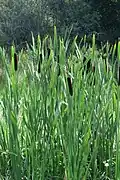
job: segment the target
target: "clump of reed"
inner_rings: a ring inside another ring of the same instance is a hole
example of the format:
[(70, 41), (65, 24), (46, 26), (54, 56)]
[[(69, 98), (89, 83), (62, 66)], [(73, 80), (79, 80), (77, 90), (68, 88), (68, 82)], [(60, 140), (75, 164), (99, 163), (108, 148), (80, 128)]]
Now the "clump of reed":
[(27, 45), (27, 49), (26, 56), (22, 49), (17, 55), (15, 50), (15, 46), (11, 46), (11, 62), (6, 58), (4, 58), (4, 51), (1, 55), (5, 72), (5, 82), (4, 86), (1, 90), (2, 93), (0, 103), (1, 103), (0, 136), (0, 179), (12, 179), (16, 180), (20, 179), (43, 180), (51, 179), (60, 180), (66, 179), (69, 180), (73, 179), (76, 180), (80, 179), (84, 180), (111, 179), (120, 179), (120, 174), (119, 147), (120, 143), (119, 122), (119, 104), (120, 95), (119, 84), (115, 77), (115, 73), (116, 65), (114, 65), (115, 59), (119, 65), (120, 57), (120, 44), (118, 44), (118, 53), (117, 57), (115, 56), (116, 44), (111, 48), (108, 43), (100, 49), (97, 49), (94, 34), (91, 46), (86, 43), (86, 35), (79, 43), (83, 42), (83, 46), (77, 42), (77, 36), (72, 42), (67, 38), (58, 37), (57, 32), (55, 27), (54, 32), (54, 38), (47, 37), (42, 41), (39, 34), (36, 41), (32, 34), (32, 45)]

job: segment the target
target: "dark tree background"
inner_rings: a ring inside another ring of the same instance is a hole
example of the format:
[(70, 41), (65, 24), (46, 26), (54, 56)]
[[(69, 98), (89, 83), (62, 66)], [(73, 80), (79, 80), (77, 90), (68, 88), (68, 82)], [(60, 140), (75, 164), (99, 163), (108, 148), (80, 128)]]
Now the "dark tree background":
[(66, 29), (72, 27), (71, 38), (77, 35), (81, 37), (86, 33), (89, 37), (94, 31), (97, 35), (97, 39), (100, 41), (104, 41), (108, 40), (113, 43), (120, 35), (120, 1), (112, 0), (53, 0), (4, 0), (0, 0), (0, 45), (9, 45), (13, 40), (19, 47), (23, 46), (24, 42), (27, 41), (29, 42), (31, 39), (31, 31), (36, 35), (40, 33), (42, 37), (48, 34), (53, 35), (53, 28), (56, 24), (59, 35), (64, 35)]
[(112, 42), (120, 36), (120, 1), (112, 0), (96, 0), (98, 1), (93, 0), (92, 4), (95, 9), (99, 12), (101, 17), (100, 20), (100, 26), (103, 33), (102, 40), (110, 40)]

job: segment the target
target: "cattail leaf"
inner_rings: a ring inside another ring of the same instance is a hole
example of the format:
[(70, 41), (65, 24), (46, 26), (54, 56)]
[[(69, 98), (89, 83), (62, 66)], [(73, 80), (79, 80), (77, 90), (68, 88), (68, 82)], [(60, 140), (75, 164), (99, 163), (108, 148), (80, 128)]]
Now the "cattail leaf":
[(38, 33), (37, 41), (37, 45), (38, 57), (40, 55), (41, 51), (41, 39), (39, 34)]
[(15, 47), (13, 44), (11, 47), (11, 60), (12, 68), (12, 72), (14, 72), (14, 59)]
[(112, 56), (112, 62), (113, 64), (114, 60), (116, 49), (116, 42), (113, 47)]
[(95, 34), (93, 34), (92, 41), (92, 58), (94, 62), (95, 59)]
[(66, 58), (65, 49), (63, 38), (61, 41), (60, 39), (60, 47), (59, 58), (59, 62), (60, 66), (64, 66), (66, 62)]
[(83, 38), (84, 43), (84, 47), (86, 44), (86, 40), (87, 38), (86, 33)]
[(54, 28), (54, 52), (55, 56), (58, 55), (58, 43), (57, 30), (55, 25)]
[(36, 51), (35, 41), (34, 37), (33, 32), (31, 32), (32, 38), (32, 49), (35, 54)]
[(119, 39), (118, 44), (117, 54), (118, 56), (118, 60), (120, 63), (120, 41)]
[(57, 57), (58, 70), (58, 76), (60, 76), (60, 69), (59, 58), (59, 54)]

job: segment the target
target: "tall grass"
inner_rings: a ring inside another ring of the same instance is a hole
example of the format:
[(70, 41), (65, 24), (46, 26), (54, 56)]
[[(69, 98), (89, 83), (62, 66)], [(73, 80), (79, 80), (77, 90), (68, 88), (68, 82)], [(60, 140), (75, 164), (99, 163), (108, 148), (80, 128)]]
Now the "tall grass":
[[(49, 179), (60, 180), (99, 180), (107, 179), (120, 180), (120, 155), (119, 148), (120, 144), (119, 119), (119, 98), (120, 94), (118, 85), (114, 75), (115, 69), (113, 65), (106, 69), (106, 62), (114, 62), (115, 58), (115, 53), (116, 45), (111, 51), (107, 44), (104, 48), (96, 49), (95, 38), (94, 34), (92, 46), (86, 44), (86, 37), (83, 38), (83, 47), (76, 42), (77, 36), (71, 44), (68, 39), (64, 40), (58, 36), (55, 27), (54, 32), (54, 39), (47, 37), (42, 41), (39, 35), (36, 43), (32, 34), (32, 40), (33, 44), (28, 46), (27, 52), (22, 51), (18, 54), (19, 60), (16, 72), (14, 68), (14, 60), (15, 46), (11, 47), (12, 63), (8, 62), (7, 56), (2, 49), (1, 57), (4, 69), (4, 86), (1, 91), (0, 136), (0, 179), (21, 180), (45, 180)], [(89, 72), (87, 68), (87, 63), (91, 59), (91, 64)], [(118, 61), (120, 54), (120, 45), (118, 45)], [(95, 67), (93, 73), (92, 69), (93, 65)], [(85, 57), (87, 61), (83, 63)], [(48, 55), (48, 47), (50, 51)]]

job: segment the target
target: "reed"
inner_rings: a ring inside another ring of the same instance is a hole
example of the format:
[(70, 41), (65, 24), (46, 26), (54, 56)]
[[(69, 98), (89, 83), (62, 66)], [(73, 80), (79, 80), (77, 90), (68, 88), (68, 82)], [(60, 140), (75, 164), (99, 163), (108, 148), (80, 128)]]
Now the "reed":
[[(47, 37), (42, 41), (39, 34), (37, 44), (32, 34), (32, 45), (30, 49), (28, 44), (27, 56), (22, 50), (18, 55), (15, 52), (15, 47), (11, 47), (12, 63), (8, 63), (8, 59), (4, 57), (4, 51), (1, 51), (1, 57), (5, 71), (5, 82), (4, 86), (0, 91), (1, 92), (0, 101), (0, 179), (7, 179), (16, 180), (20, 179), (43, 180), (51, 179), (60, 180), (79, 180), (115, 179), (120, 180), (120, 156), (119, 148), (120, 144), (119, 119), (119, 100), (120, 92), (114, 73), (114, 68), (110, 63), (115, 61), (115, 45), (112, 51), (106, 46), (107, 61), (111, 68), (106, 72), (106, 65), (103, 57), (104, 53), (102, 48), (98, 50), (95, 44), (95, 37), (93, 34), (93, 45), (88, 47), (86, 44), (86, 35), (83, 39), (84, 43), (83, 48), (76, 42), (77, 36), (70, 45), (68, 39), (65, 41), (60, 37), (58, 37), (56, 27), (54, 30), (54, 38)], [(118, 61), (120, 54), (120, 44), (118, 47)], [(19, 65), (15, 63), (19, 55)], [(86, 62), (89, 62), (89, 71)], [(23, 57), (26, 58), (23, 65)], [(48, 45), (49, 43), (49, 49), (47, 53)], [(69, 51), (67, 49), (69, 43)], [(84, 63), (84, 57), (86, 58)]]

